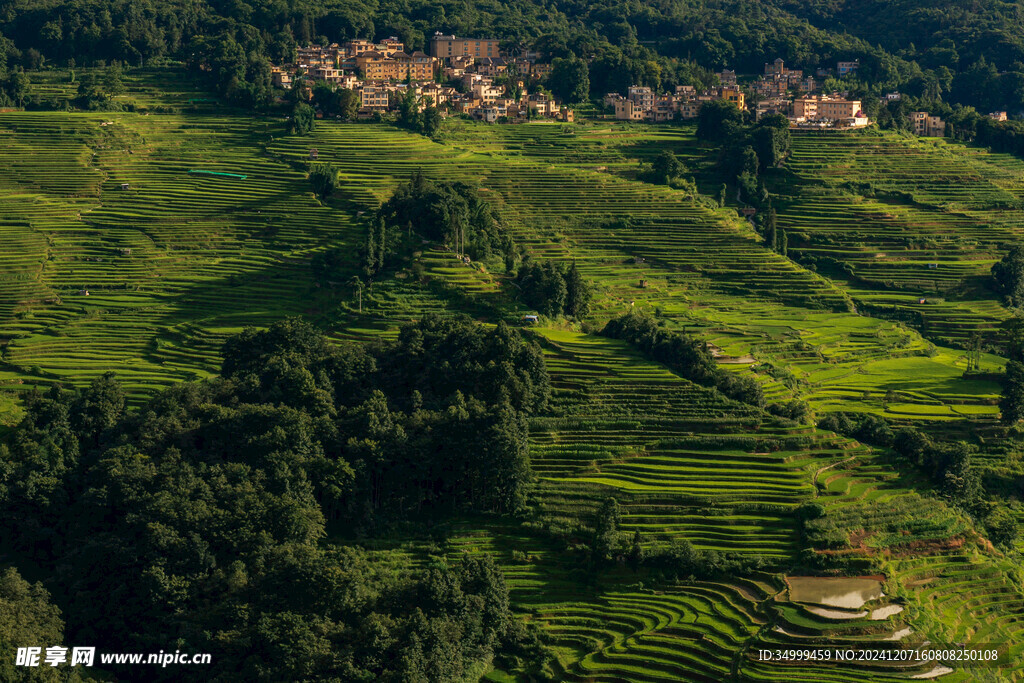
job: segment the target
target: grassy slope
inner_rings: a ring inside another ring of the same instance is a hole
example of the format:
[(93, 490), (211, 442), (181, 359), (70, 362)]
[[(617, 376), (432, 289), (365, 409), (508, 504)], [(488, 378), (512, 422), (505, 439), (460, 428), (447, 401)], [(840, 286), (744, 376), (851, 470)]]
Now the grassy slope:
[[(456, 126), (442, 145), (386, 126), (322, 124), (310, 139), (281, 138), (278, 124), (220, 115), (10, 113), (0, 115), (0, 154), (6, 168), (0, 217), (8, 267), (0, 279), (0, 338), (7, 339), (1, 378), (10, 383), (81, 382), (113, 368), (139, 398), (163, 384), (216, 371), (218, 342), (241, 326), (296, 313), (313, 317), (345, 339), (392, 333), (396, 323), (433, 311), (467, 310), (483, 320), (517, 316), (494, 274), (458, 264), (446, 251), (426, 245), (418, 257), (427, 276), (418, 281), (409, 269), (369, 290), (360, 316), (348, 291), (320, 291), (309, 284), (307, 260), (318, 248), (361, 241), (358, 212), (370, 210), (416, 168), (431, 176), (475, 179), (533, 253), (575, 260), (598, 285), (597, 320), (634, 306), (658, 308), (672, 323), (700, 333), (733, 358), (747, 355), (791, 369), (799, 381), (791, 386), (759, 374), (772, 396), (804, 395), (818, 408), (861, 406), (914, 420), (991, 419), (994, 385), (962, 380), (959, 352), (935, 347), (897, 323), (845, 313), (848, 292), (762, 248), (752, 231), (732, 214), (629, 178), (640, 159), (669, 144), (700, 158), (686, 129), (541, 125), (513, 127)], [(556, 637), (566, 677), (719, 680), (729, 672), (771, 680), (778, 672), (743, 658), (749, 648), (823, 633), (876, 641), (908, 625), (917, 633), (950, 640), (986, 632), (1012, 643), (1024, 603), (1004, 559), (975, 551), (976, 541), (965, 519), (916, 494), (869, 451), (835, 435), (786, 426), (694, 386), (614, 342), (564, 329), (541, 328), (556, 390), (555, 415), (534, 422), (530, 445), (539, 480), (533, 497), (543, 523), (554, 527), (588, 515), (608, 493), (620, 499), (626, 531), (639, 529), (647, 547), (685, 536), (699, 547), (752, 554), (785, 563), (796, 559), (798, 527), (792, 509), (816, 497), (842, 532), (860, 539), (848, 552), (887, 561), (908, 608), (882, 622), (830, 622), (787, 600), (776, 579), (685, 584), (655, 593), (624, 569), (589, 587), (541, 537), (512, 526), (476, 522), (456, 532), (444, 552), (494, 552), (511, 576), (517, 606)], [(343, 200), (320, 207), (302, 176), (309, 146), (344, 170)], [(188, 175), (193, 168), (246, 173), (245, 182)], [(854, 668), (835, 674), (838, 680), (877, 678), (877, 674)], [(822, 681), (828, 670), (803, 669), (791, 677)], [(889, 389), (900, 398), (881, 405)], [(728, 367), (750, 373), (746, 362)]]

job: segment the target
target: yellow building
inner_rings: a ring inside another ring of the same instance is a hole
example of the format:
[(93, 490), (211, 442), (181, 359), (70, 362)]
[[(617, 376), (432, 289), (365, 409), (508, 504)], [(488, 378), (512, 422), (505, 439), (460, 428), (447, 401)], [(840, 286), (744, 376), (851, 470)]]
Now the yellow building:
[(742, 111), (745, 109), (745, 97), (742, 91), (738, 88), (732, 87), (733, 88), (726, 87), (721, 89), (720, 94), (720, 98), (733, 103)]
[(415, 80), (433, 80), (434, 70), (435, 59), (419, 51), (409, 54), (402, 52), (398, 52), (389, 56), (375, 50), (360, 53), (356, 58), (356, 66), (362, 71), (364, 80), (374, 81), (401, 80), (408, 78)]
[(494, 58), (499, 57), (499, 41), (495, 39), (469, 38), (458, 38), (454, 35), (446, 35), (438, 32), (432, 37), (430, 45), (431, 56), (441, 59), (464, 55), (482, 58), (490, 57)]

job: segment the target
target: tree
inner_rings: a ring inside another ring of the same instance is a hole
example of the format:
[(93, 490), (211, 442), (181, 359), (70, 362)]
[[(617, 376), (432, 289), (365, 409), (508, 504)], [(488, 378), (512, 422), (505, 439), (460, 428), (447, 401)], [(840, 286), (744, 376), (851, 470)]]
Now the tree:
[(10, 97), (20, 107), (24, 105), (24, 100), (28, 92), (30, 83), (28, 75), (23, 71), (19, 70), (11, 73), (8, 79), (7, 88)]
[(742, 119), (741, 113), (735, 104), (726, 100), (714, 100), (701, 105), (698, 115), (698, 124), (696, 134), (699, 139), (710, 142), (719, 142), (725, 140), (740, 126)]
[(999, 326), (1005, 335), (1005, 354), (1009, 359), (1024, 362), (1024, 318), (1018, 313), (1004, 321)]
[(309, 178), (315, 194), (323, 201), (329, 199), (339, 187), (338, 176), (339, 178), (339, 170), (333, 164), (319, 163), (314, 164), (310, 172)]
[(421, 116), (421, 130), (422, 134), (431, 137), (437, 133), (441, 126), (443, 120), (437, 108), (433, 106), (428, 106), (423, 112)]
[(1019, 528), (1016, 518), (1003, 506), (998, 506), (984, 520), (985, 527), (993, 543), (1007, 547), (1012, 547), (1019, 535)]
[(644, 553), (642, 545), (642, 537), (639, 529), (635, 529), (630, 546), (628, 561), (631, 568), (636, 572), (643, 563), (644, 557)]
[(604, 499), (597, 513), (594, 524), (594, 532), (593, 551), (595, 559), (599, 561), (608, 561), (619, 546), (619, 527), (621, 523), (621, 509), (615, 498), (609, 497)]
[(1024, 305), (1024, 246), (1019, 245), (1012, 248), (1006, 256), (992, 266), (991, 275), (995, 291), (1003, 296), (1007, 306), (1014, 307)]
[(486, 258), (500, 247), (504, 231), (489, 204), (481, 198), (475, 188), (458, 181), (430, 181), (420, 173), (415, 173), (409, 182), (398, 187), (387, 202), (379, 209), (378, 214), (388, 225), (400, 229), (412, 228), (424, 238), (450, 245), (459, 253), (464, 253), (475, 259)]
[(779, 166), (788, 154), (791, 146), (791, 136), (788, 119), (780, 114), (771, 114), (763, 117), (754, 128), (751, 134), (751, 141), (763, 169)]
[(289, 129), (292, 135), (306, 135), (313, 131), (315, 119), (315, 113), (312, 107), (302, 102), (297, 102), (293, 107), (289, 124)]
[(51, 603), (49, 594), (40, 583), (30, 584), (22, 578), (15, 569), (9, 567), (0, 572), (0, 647), (12, 655), (0, 658), (0, 679), (11, 681), (55, 681), (64, 680), (54, 668), (46, 666), (38, 668), (15, 667), (14, 653), (18, 647), (32, 646), (43, 647), (62, 644), (64, 627), (60, 610)]
[(398, 108), (398, 124), (408, 129), (418, 131), (421, 129), (421, 119), (419, 109), (419, 99), (413, 87), (407, 86), (404, 95), (399, 99)]
[(556, 57), (552, 62), (552, 68), (547, 82), (548, 86), (557, 99), (565, 103), (574, 103), (585, 102), (589, 97), (590, 86), (588, 66), (583, 60), (575, 56), (571, 56), (566, 58)]
[(565, 314), (577, 318), (583, 318), (589, 313), (592, 294), (590, 285), (582, 276), (577, 267), (574, 260), (565, 275), (566, 287), (566, 301), (564, 309)]
[(343, 120), (350, 121), (356, 118), (360, 104), (360, 97), (355, 91), (345, 88), (339, 88), (334, 94), (336, 104), (335, 108), (337, 113)]
[(766, 217), (763, 231), (766, 246), (776, 252), (779, 247), (776, 212), (774, 208), (770, 208)]
[(363, 289), (364, 285), (362, 280), (357, 276), (352, 276), (349, 281), (349, 286), (355, 290), (358, 298), (358, 307), (359, 313), (363, 312), (361, 306)]
[(684, 174), (686, 169), (683, 163), (678, 159), (674, 153), (669, 150), (664, 150), (657, 155), (652, 163), (651, 174), (652, 180), (660, 184), (669, 184), (670, 181)]
[(967, 372), (979, 372), (981, 367), (982, 345), (982, 338), (980, 332), (974, 331), (969, 335), (967, 347)]
[(1011, 425), (1015, 424), (1024, 418), (1024, 362), (1011, 360), (1006, 363), (1005, 375), (1003, 379), (1001, 396), (999, 404), (1001, 416), (1001, 420), (1004, 424)]
[(523, 263), (516, 277), (515, 282), (519, 289), (520, 296), (525, 303), (548, 317), (555, 317), (566, 311), (568, 292), (564, 273), (555, 261), (527, 259)]

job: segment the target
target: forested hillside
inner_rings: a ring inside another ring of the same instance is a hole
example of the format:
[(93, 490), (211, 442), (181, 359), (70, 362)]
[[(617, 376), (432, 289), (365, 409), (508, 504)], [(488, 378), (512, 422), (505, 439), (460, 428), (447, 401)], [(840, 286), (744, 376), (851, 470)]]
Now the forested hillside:
[[(413, 8), (387, 1), (375, 2), (182, 3), (160, 0), (93, 2), (86, 0), (74, 4), (9, 2), (0, 15), (0, 80), (20, 67), (35, 69), (47, 64), (88, 66), (116, 61), (135, 66), (158, 65), (170, 58), (203, 68), (211, 83), (247, 106), (266, 106), (270, 95), (269, 64), (286, 61), (299, 44), (396, 35), (410, 48), (425, 49), (434, 30), (496, 37), (508, 46), (537, 47), (550, 58), (574, 55), (590, 62), (590, 93), (593, 98), (635, 83), (657, 87), (708, 82), (709, 71), (727, 67), (751, 74), (776, 56), (805, 69), (835, 66), (836, 60), (862, 60), (857, 79), (848, 84), (874, 94), (896, 88), (937, 106), (942, 101), (989, 109), (1019, 110), (1024, 92), (1024, 43), (1020, 18), (1013, 5), (992, 0), (968, 4), (911, 0), (895, 3), (686, 0), (652, 3), (574, 2), (559, 0), (549, 5), (530, 1), (457, 3), (425, 2)], [(8, 97), (18, 99), (13, 84), (8, 84)]]

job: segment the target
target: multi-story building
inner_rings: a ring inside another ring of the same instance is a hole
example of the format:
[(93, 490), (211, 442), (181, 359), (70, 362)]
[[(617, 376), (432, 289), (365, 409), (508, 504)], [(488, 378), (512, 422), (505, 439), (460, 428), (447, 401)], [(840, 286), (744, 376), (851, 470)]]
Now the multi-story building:
[(764, 98), (772, 98), (784, 96), (788, 89), (788, 80), (768, 80), (760, 78), (751, 85), (755, 93)]
[(356, 58), (356, 65), (363, 73), (364, 79), (373, 81), (380, 80), (399, 80), (407, 78), (414, 80), (431, 80), (434, 75), (434, 59), (422, 52), (417, 51), (410, 55), (403, 52), (396, 52), (389, 56), (375, 50), (360, 53)]
[(440, 59), (444, 59), (462, 55), (469, 55), (475, 57), (499, 57), (499, 40), (489, 38), (458, 38), (454, 35), (448, 35), (438, 32), (431, 38), (430, 49), (431, 56)]
[(867, 126), (870, 122), (863, 112), (861, 100), (851, 100), (844, 97), (823, 96), (797, 98), (793, 100), (791, 113), (789, 117), (792, 125), (798, 126), (847, 128)]
[(777, 58), (771, 63), (764, 63), (764, 74), (767, 76), (781, 76), (786, 73), (785, 64), (783, 58)]
[(625, 98), (620, 98), (614, 102), (615, 110), (615, 118), (619, 120), (640, 121), (644, 120), (645, 116), (645, 111), (635, 104), (633, 100)]
[(818, 98), (814, 97), (809, 97), (805, 98), (797, 98), (792, 101), (792, 118), (797, 121), (805, 121), (816, 120), (818, 117)]
[(945, 123), (939, 116), (931, 116), (926, 112), (911, 112), (910, 117), (914, 134), (919, 136), (932, 137), (943, 137), (945, 134)]
[(988, 117), (996, 121), (1008, 121), (1008, 116), (1006, 111), (996, 111), (988, 114)]
[(724, 69), (717, 74), (722, 85), (725, 86), (735, 86), (737, 83), (737, 79), (736, 72), (733, 70)]
[(737, 87), (722, 87), (718, 94), (719, 98), (734, 103), (741, 111), (745, 109), (745, 97), (743, 92)]
[(372, 41), (363, 39), (354, 39), (346, 42), (344, 45), (346, 56), (350, 56), (355, 57), (365, 52), (372, 51), (380, 51)]
[(839, 61), (837, 65), (837, 72), (840, 78), (841, 77), (854, 72), (859, 68), (859, 59), (851, 61)]
[(271, 71), (273, 85), (278, 88), (289, 89), (292, 87), (293, 79), (293, 75), (277, 67), (273, 67)]
[(818, 114), (819, 118), (834, 120), (848, 119), (857, 117), (859, 113), (862, 114), (862, 102), (859, 100), (848, 100), (844, 98), (827, 98), (823, 97), (819, 99), (818, 108)]
[(680, 119), (695, 119), (699, 114), (700, 107), (703, 105), (703, 101), (694, 99), (686, 101), (680, 102), (678, 108)]
[(312, 68), (309, 72), (309, 77), (314, 80), (320, 80), (330, 82), (337, 82), (341, 75), (340, 71), (332, 66), (319, 66)]
[(781, 114), (789, 116), (792, 112), (792, 104), (786, 98), (771, 98), (773, 99), (762, 100), (757, 103), (755, 111), (755, 120), (760, 121), (763, 116), (771, 114)]
[(313, 46), (299, 47), (296, 51), (296, 62), (301, 65), (305, 65), (310, 67), (321, 66), (335, 66), (339, 57), (345, 50), (336, 44), (332, 44), (326, 47), (320, 46)]
[(527, 99), (527, 105), (528, 109), (534, 111), (541, 116), (548, 116), (552, 115), (558, 111), (558, 106), (555, 101), (542, 93), (530, 93)]
[(499, 57), (485, 57), (476, 60), (476, 71), (480, 74), (493, 77), (503, 74), (507, 70), (508, 66), (505, 60)]
[(820, 120), (838, 121), (855, 118), (863, 117), (861, 100), (850, 100), (842, 98), (823, 96), (816, 97), (796, 98), (792, 104), (792, 117), (797, 120), (813, 121)]
[(455, 89), (449, 86), (444, 86), (434, 83), (428, 83), (421, 88), (420, 95), (424, 103), (435, 107), (439, 107), (443, 104), (450, 101), (457, 93)]
[(392, 55), (400, 52), (404, 52), (404, 45), (395, 35), (382, 40), (381, 42), (374, 47), (374, 49), (387, 55)]
[(364, 112), (370, 112), (377, 111), (384, 112), (388, 110), (390, 103), (390, 98), (388, 89), (381, 85), (364, 83), (358, 91), (360, 98), (360, 110)]
[(504, 88), (496, 85), (488, 81), (479, 81), (473, 84), (472, 89), (473, 96), (479, 99), (486, 104), (492, 103), (504, 95)]
[(678, 100), (674, 96), (668, 95), (663, 95), (656, 98), (652, 109), (648, 112), (650, 120), (654, 122), (662, 122), (674, 120), (678, 112)]
[(646, 112), (653, 109), (655, 97), (650, 87), (630, 86), (628, 93), (628, 99), (642, 112)]
[(813, 92), (819, 88), (819, 82), (814, 77), (809, 76), (799, 81), (797, 88), (800, 92), (807, 93)]

